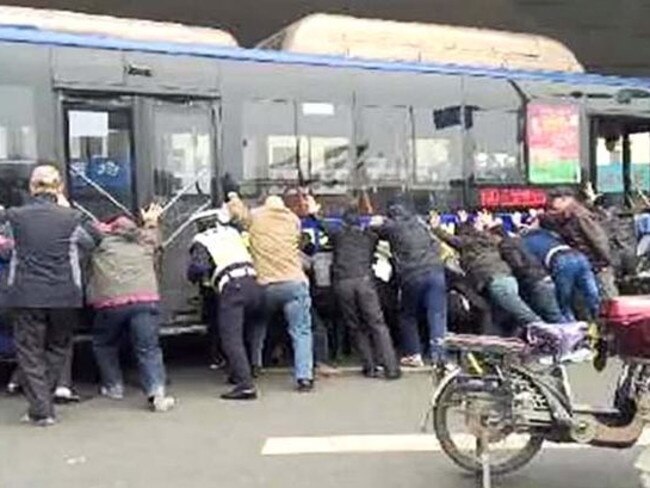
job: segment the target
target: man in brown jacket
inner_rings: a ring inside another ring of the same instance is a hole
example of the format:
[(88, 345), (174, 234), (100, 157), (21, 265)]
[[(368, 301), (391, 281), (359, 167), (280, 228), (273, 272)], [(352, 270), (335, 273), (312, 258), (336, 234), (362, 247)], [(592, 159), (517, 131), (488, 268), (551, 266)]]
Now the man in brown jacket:
[[(282, 310), (288, 325), (293, 344), (294, 354), (295, 377), (298, 391), (305, 392), (313, 390), (313, 360), (312, 347), (311, 302), (307, 277), (304, 273), (299, 249), (300, 235), (300, 220), (285, 204), (280, 196), (269, 196), (261, 207), (249, 210), (236, 194), (230, 193), (228, 205), (231, 215), (248, 230), (250, 237), (250, 246), (258, 281), (264, 288), (266, 316), (272, 318), (275, 312)], [(253, 347), (253, 356), (260, 356), (265, 334), (259, 334)]]

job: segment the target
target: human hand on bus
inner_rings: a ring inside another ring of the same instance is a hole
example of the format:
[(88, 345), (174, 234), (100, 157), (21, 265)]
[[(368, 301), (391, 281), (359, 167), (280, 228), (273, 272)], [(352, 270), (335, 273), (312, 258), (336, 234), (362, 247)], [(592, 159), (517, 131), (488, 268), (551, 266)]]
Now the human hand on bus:
[(156, 226), (158, 223), (163, 213), (163, 207), (156, 203), (151, 203), (147, 208), (141, 209), (140, 213), (145, 226)]
[(72, 207), (69, 201), (66, 197), (63, 192), (59, 192), (57, 195), (57, 205), (68, 208)]
[(429, 213), (429, 225), (434, 229), (440, 227), (441, 223), (441, 218), (440, 216), (437, 212), (433, 211)]
[(369, 225), (372, 227), (378, 227), (382, 226), (385, 220), (384, 216), (380, 216), (376, 215), (377, 216), (373, 216), (370, 218)]
[(307, 211), (309, 215), (316, 215), (320, 212), (322, 207), (321, 206), (316, 200), (313, 195), (310, 194), (306, 196), (306, 203)]

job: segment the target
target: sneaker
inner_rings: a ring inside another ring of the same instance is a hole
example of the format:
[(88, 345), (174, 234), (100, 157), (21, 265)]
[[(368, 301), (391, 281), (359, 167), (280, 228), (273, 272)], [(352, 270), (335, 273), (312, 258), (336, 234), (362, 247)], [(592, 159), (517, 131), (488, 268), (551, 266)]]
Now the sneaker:
[(307, 393), (313, 391), (314, 387), (314, 381), (310, 379), (298, 379), (297, 381), (297, 385), (296, 390), (300, 393)]
[(6, 387), (6, 391), (7, 395), (14, 396), (18, 395), (22, 391), (21, 387), (18, 383), (10, 382), (9, 382)]
[(21, 417), (20, 422), (26, 424), (30, 424), (34, 426), (41, 427), (49, 427), (54, 426), (57, 422), (55, 418), (50, 416), (46, 417), (32, 417), (28, 412)]
[(54, 402), (57, 404), (61, 404), (78, 403), (81, 401), (81, 397), (72, 389), (68, 387), (60, 386), (56, 388), (54, 395)]
[(100, 389), (100, 395), (101, 395), (112, 400), (122, 400), (124, 397), (124, 392), (122, 387), (116, 386), (110, 387), (102, 386)]
[(338, 376), (340, 374), (340, 370), (335, 367), (325, 363), (318, 363), (315, 368), (316, 374), (322, 377), (326, 378), (334, 376)]
[(401, 366), (408, 368), (419, 368), (424, 366), (424, 363), (420, 354), (414, 354), (416, 355), (402, 357), (400, 361)]
[(148, 400), (150, 408), (153, 412), (161, 413), (169, 411), (173, 409), (176, 403), (176, 399), (170, 396), (161, 395), (157, 395), (152, 397)]

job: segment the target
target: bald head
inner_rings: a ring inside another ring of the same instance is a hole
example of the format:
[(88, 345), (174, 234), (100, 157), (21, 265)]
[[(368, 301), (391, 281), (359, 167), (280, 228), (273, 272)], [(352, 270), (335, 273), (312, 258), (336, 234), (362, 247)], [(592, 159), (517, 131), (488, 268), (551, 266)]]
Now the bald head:
[(63, 182), (59, 170), (55, 167), (51, 165), (42, 165), (36, 167), (32, 172), (29, 184), (30, 194), (35, 195), (47, 193), (53, 195), (57, 195), (63, 190)]

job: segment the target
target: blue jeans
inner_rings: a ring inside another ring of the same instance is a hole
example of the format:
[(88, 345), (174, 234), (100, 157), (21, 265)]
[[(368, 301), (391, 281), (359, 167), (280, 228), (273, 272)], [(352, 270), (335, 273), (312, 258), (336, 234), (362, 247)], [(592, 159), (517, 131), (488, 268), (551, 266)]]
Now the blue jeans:
[(526, 287), (524, 295), (527, 301), (535, 312), (543, 318), (545, 322), (554, 324), (567, 322), (567, 321), (558, 303), (557, 292), (555, 285), (551, 277), (547, 277), (538, 281), (532, 286)]
[[(311, 300), (308, 283), (300, 281), (291, 281), (268, 284), (264, 288), (264, 296), (266, 317), (273, 317), (276, 311), (282, 309), (286, 321), (288, 325), (288, 331), (292, 340), (294, 355), (294, 373), (297, 380), (306, 379), (313, 380), (313, 340), (311, 310)], [(266, 323), (256, 330), (252, 339), (253, 359), (253, 364), (261, 363), (262, 351), (265, 339)]]
[(580, 252), (571, 251), (557, 254), (551, 264), (552, 275), (556, 285), (558, 300), (562, 313), (567, 321), (575, 321), (572, 305), (574, 292), (577, 291), (582, 295), (592, 319), (598, 316), (600, 304), (600, 295), (597, 281), (588, 258)]
[(157, 303), (142, 303), (96, 310), (93, 328), (93, 347), (104, 387), (123, 391), (124, 383), (119, 360), (119, 349), (122, 335), (128, 332), (137, 361), (142, 386), (147, 397), (164, 394), (166, 383), (166, 376), (162, 353), (159, 343), (159, 309)]
[(401, 286), (401, 297), (400, 322), (403, 354), (408, 356), (421, 353), (421, 342), (418, 330), (418, 315), (423, 308), (426, 312), (429, 333), (430, 353), (432, 360), (436, 361), (444, 358), (443, 349), (440, 343), (447, 331), (447, 296), (444, 270), (439, 268), (411, 278), (407, 277)]
[(487, 289), (491, 302), (508, 314), (515, 322), (514, 327), (508, 327), (509, 332), (513, 330), (518, 326), (524, 326), (536, 322), (542, 322), (542, 320), (528, 305), (520, 296), (518, 282), (513, 276), (507, 275), (498, 275), (493, 277), (487, 285)]

